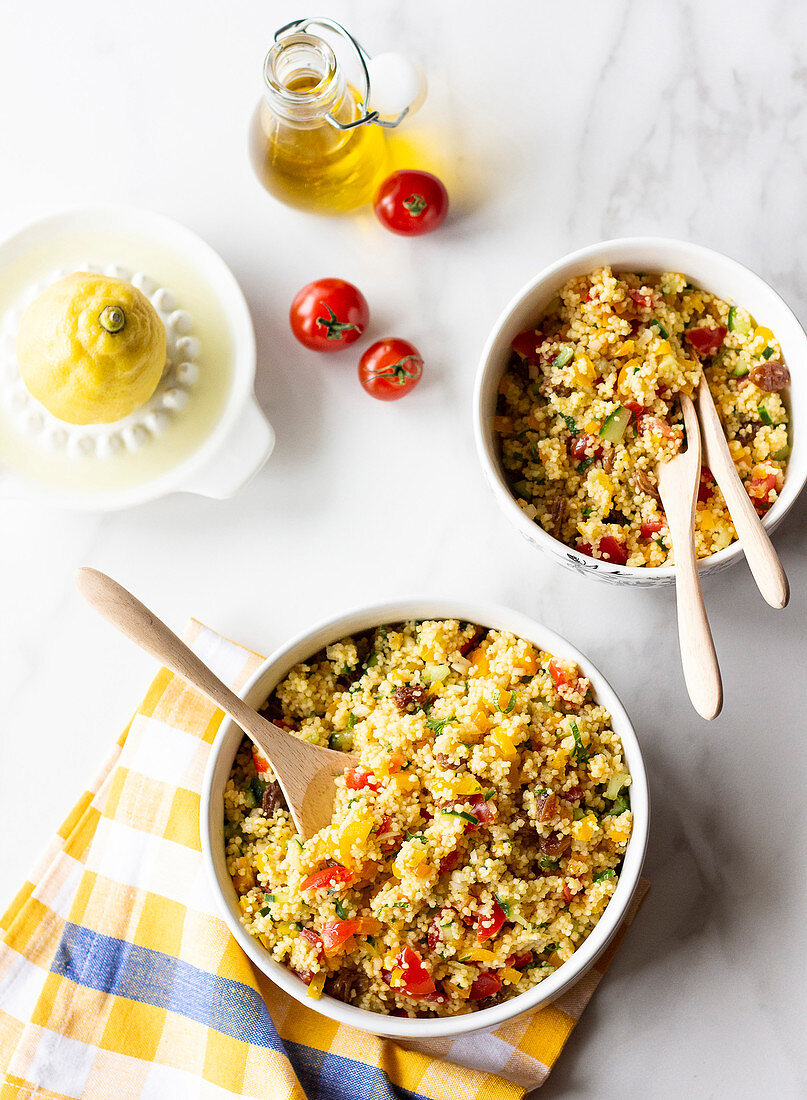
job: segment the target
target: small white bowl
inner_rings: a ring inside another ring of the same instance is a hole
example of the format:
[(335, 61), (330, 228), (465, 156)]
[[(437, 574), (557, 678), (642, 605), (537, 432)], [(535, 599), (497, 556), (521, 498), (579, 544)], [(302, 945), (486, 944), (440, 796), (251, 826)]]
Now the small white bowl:
[[(683, 241), (652, 237), (636, 237), (601, 242), (569, 254), (543, 270), (514, 296), (495, 324), (483, 350), (477, 376), (474, 399), (475, 436), (477, 452), (489, 485), (505, 515), (531, 544), (548, 553), (566, 567), (611, 582), (643, 587), (674, 582), (675, 567), (641, 568), (619, 565), (588, 557), (555, 538), (524, 514), (504, 479), (492, 424), (499, 382), (509, 362), (511, 339), (532, 324), (537, 324), (553, 297), (569, 279), (609, 264), (616, 272), (660, 273), (667, 270), (686, 274), (694, 284), (750, 311), (758, 323), (771, 329), (778, 339), (791, 374), (788, 400), (792, 449), (781, 494), (762, 521), (770, 533), (791, 509), (807, 478), (807, 439), (802, 429), (802, 417), (807, 418), (807, 335), (783, 299), (761, 278), (740, 263), (710, 249)], [(740, 544), (736, 541), (727, 548), (700, 560), (697, 566), (703, 575), (725, 569), (743, 556)]]
[(592, 684), (598, 701), (610, 711), (613, 731), (620, 737), (632, 779), (631, 800), (634, 822), (617, 888), (595, 928), (569, 961), (537, 986), (501, 1004), (461, 1016), (426, 1019), (400, 1018), (360, 1009), (325, 995), (317, 1000), (306, 996), (306, 986), (287, 968), (274, 961), (268, 951), (241, 926), (237, 895), (226, 867), (223, 838), (223, 794), (243, 732), (230, 721), (225, 721), (212, 746), (202, 793), (200, 824), (203, 857), (223, 918), (242, 949), (262, 972), (299, 1002), (332, 1019), (378, 1035), (411, 1038), (451, 1036), (497, 1026), (554, 1000), (588, 971), (619, 928), (638, 883), (647, 845), (649, 826), (649, 801), (646, 775), (637, 737), (621, 702), (601, 673), (564, 638), (520, 613), (499, 606), (423, 598), (394, 601), (356, 610), (312, 628), (282, 647), (261, 666), (239, 694), (251, 705), (258, 708), (294, 665), (349, 634), (388, 623), (427, 618), (454, 618), (508, 631), (560, 657), (577, 662)]

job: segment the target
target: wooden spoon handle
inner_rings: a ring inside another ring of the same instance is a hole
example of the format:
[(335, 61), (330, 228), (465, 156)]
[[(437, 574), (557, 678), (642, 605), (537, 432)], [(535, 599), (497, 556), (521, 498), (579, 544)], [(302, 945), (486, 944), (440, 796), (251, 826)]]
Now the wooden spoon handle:
[(722, 710), (723, 694), (721, 675), (705, 608), (696, 561), (695, 550), (690, 530), (673, 537), (676, 566), (676, 590), (679, 642), (685, 680), (693, 706), (705, 720), (713, 720)]
[(78, 590), (89, 604), (104, 618), (142, 649), (196, 688), (224, 710), (243, 730), (254, 724), (255, 712), (216, 676), (186, 644), (133, 595), (110, 577), (94, 569), (85, 567), (77, 570), (75, 580)]
[(723, 494), (750, 569), (760, 592), (768, 604), (777, 609), (785, 608), (789, 599), (789, 585), (787, 577), (769, 537), (738, 475), (706, 380), (702, 375), (697, 394), (697, 401), (705, 460), (712, 472)]

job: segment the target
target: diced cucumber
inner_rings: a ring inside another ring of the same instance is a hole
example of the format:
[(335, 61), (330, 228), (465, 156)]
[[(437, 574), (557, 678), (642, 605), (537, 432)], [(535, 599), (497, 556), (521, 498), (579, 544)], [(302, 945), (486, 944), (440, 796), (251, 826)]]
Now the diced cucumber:
[(741, 365), (736, 367), (732, 373), (733, 377), (740, 378), (746, 376), (749, 372), (749, 366)]
[(731, 333), (735, 331), (742, 335), (746, 335), (752, 330), (752, 321), (747, 317), (738, 316), (736, 307), (732, 306), (729, 312), (728, 329)]
[(426, 684), (431, 684), (441, 682), (449, 676), (451, 667), (447, 664), (429, 664), (425, 666), (423, 677)]
[(552, 367), (563, 367), (569, 363), (573, 357), (574, 353), (573, 348), (566, 346), (560, 351), (551, 364)]
[(599, 436), (609, 442), (614, 443), (619, 442), (622, 438), (630, 420), (631, 414), (630, 410), (622, 406), (620, 406), (608, 416), (600, 429)]
[(789, 444), (786, 445), (773, 453), (771, 457), (776, 461), (785, 461), (789, 458), (791, 451)]
[(758, 411), (763, 424), (767, 426), (772, 426), (774, 422), (768, 410), (764, 404), (760, 404), (758, 407)]
[(604, 792), (604, 797), (612, 801), (614, 801), (625, 784), (630, 777), (628, 773), (618, 772), (611, 777)]
[(760, 357), (764, 360), (768, 360), (774, 353), (774, 349), (770, 346), (767, 346), (762, 353)]
[(512, 484), (512, 489), (517, 495), (526, 499), (529, 499), (532, 494), (530, 482), (526, 480), (520, 480)]

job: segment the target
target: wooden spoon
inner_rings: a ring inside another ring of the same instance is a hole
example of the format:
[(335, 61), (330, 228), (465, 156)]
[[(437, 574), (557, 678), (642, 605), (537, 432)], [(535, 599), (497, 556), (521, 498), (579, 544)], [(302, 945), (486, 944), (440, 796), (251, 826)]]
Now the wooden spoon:
[(162, 622), (129, 592), (108, 576), (92, 568), (80, 568), (74, 575), (79, 592), (96, 611), (142, 649), (196, 688), (227, 713), (269, 760), (290, 809), (295, 826), (305, 840), (331, 822), (335, 791), (333, 778), (358, 761), (354, 756), (313, 745), (296, 737), (264, 718), (235, 694)]
[(702, 435), (704, 457), (722, 492), (750, 569), (760, 592), (769, 605), (777, 609), (785, 608), (789, 599), (789, 583), (779, 558), (738, 474), (705, 376), (702, 374), (697, 393), (697, 405)]
[(658, 489), (666, 516), (674, 551), (678, 616), (679, 642), (684, 675), (691, 701), (702, 717), (711, 721), (721, 712), (723, 695), (721, 677), (704, 603), (697, 567), (693, 527), (701, 465), (701, 445), (698, 421), (693, 403), (685, 393), (680, 398), (686, 430), (687, 448), (668, 461), (657, 464)]

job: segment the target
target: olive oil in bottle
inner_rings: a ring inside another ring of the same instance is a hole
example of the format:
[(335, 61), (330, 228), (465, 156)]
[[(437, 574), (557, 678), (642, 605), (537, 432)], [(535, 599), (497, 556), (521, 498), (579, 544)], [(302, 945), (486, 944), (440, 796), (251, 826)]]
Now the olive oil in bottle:
[(250, 156), (256, 172), (265, 189), (284, 203), (312, 212), (337, 213), (351, 211), (371, 201), (375, 190), (389, 166), (385, 132), (379, 125), (355, 124), (361, 117), (362, 105), (358, 92), (346, 81), (333, 50), (325, 40), (308, 32), (291, 34), (276, 40), (264, 64), (264, 94), (253, 115), (250, 130)]

